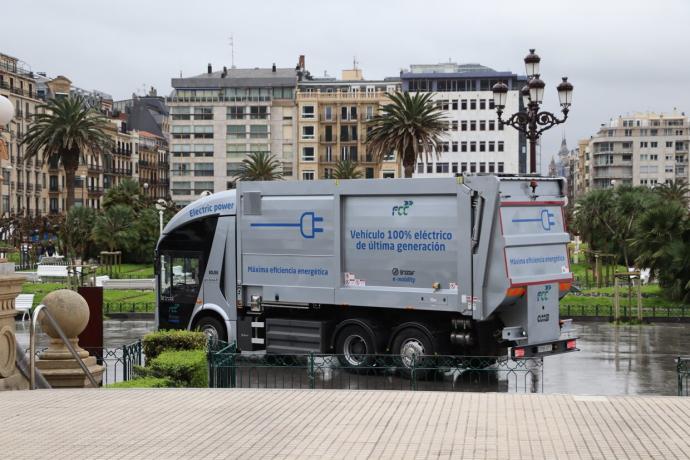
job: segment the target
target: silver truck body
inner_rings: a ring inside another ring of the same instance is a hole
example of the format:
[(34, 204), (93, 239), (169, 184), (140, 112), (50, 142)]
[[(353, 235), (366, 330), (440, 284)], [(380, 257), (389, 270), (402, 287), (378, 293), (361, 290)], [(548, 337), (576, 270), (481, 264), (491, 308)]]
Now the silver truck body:
[(473, 175), (462, 178), (280, 182), (242, 182), (236, 190), (214, 194), (190, 204), (169, 222), (160, 241), (190, 222), (210, 216), (218, 217), (201, 284), (194, 310), (184, 326), (190, 327), (204, 310), (216, 311), (224, 320), (229, 341), (237, 339), (237, 317), (245, 312), (262, 312), (265, 307), (309, 309), (324, 306), (358, 306), (383, 315), (390, 309), (414, 312), (439, 312), (480, 322), (498, 318), (502, 325), (498, 339), (514, 347), (550, 343), (570, 336), (570, 324), (559, 321), (558, 300), (572, 281), (567, 252), (569, 237), (564, 225), (565, 186), (564, 179)]

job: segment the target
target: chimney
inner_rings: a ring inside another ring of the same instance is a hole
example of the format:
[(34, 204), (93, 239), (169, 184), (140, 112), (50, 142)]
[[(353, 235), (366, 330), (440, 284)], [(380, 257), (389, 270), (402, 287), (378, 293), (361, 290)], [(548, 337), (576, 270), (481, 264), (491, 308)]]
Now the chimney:
[(223, 66), (223, 70), (221, 74), (221, 78), (226, 78), (227, 74), (227, 67), (225, 66)]
[(273, 63), (272, 68), (272, 72), (274, 72), (275, 74), (276, 70), (276, 65), (277, 64)]
[(299, 58), (299, 66), (301, 70), (304, 70), (305, 68), (305, 55), (300, 55)]
[(210, 74), (212, 73), (212, 64), (210, 63), (208, 63), (207, 69), (207, 73)]

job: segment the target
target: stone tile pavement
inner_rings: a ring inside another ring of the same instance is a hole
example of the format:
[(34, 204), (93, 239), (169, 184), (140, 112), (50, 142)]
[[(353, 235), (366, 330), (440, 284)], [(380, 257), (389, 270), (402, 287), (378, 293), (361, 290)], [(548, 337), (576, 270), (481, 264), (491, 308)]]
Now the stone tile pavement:
[(0, 393), (0, 459), (89, 459), (266, 458), (289, 459), (318, 458), (374, 458), (541, 459), (570, 458), (597, 459), (630, 458), (690, 459), (690, 398), (640, 396), (630, 397), (386, 391), (194, 389), (100, 390), (45, 390)]

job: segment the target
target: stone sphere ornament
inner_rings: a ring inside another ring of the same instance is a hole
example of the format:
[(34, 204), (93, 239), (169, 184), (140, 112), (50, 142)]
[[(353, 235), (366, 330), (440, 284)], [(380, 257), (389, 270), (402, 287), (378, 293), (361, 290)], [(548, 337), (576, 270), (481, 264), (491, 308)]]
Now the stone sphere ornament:
[[(66, 289), (61, 289), (52, 292), (46, 295), (41, 302), (60, 326), (65, 334), (68, 338), (76, 338), (86, 327), (88, 323), (90, 314), (88, 303), (81, 295), (74, 291)], [(43, 331), (47, 333), (52, 339), (59, 339), (59, 334), (54, 330), (47, 317), (41, 316), (40, 320)]]
[(10, 122), (14, 115), (15, 110), (13, 105), (9, 99), (4, 96), (0, 95), (0, 129)]

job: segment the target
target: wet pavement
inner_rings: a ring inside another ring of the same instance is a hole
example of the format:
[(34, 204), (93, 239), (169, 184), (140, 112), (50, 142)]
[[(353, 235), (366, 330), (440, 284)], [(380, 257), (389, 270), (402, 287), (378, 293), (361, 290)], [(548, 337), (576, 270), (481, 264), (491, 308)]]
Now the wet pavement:
[[(613, 395), (653, 394), (658, 395), (677, 395), (677, 387), (675, 358), (680, 355), (690, 355), (690, 324), (671, 324), (661, 323), (638, 326), (617, 326), (607, 323), (579, 323), (577, 327), (580, 337), (577, 345), (582, 351), (544, 358), (543, 371), (538, 387), (545, 393)], [(131, 343), (153, 329), (153, 321), (129, 321), (107, 320), (104, 325), (105, 347), (112, 348)], [(21, 346), (29, 347), (28, 322), (17, 322), (17, 335)], [(506, 391), (506, 385), (482, 386), (469, 391)], [(48, 346), (44, 335), (39, 342), (38, 347)]]

